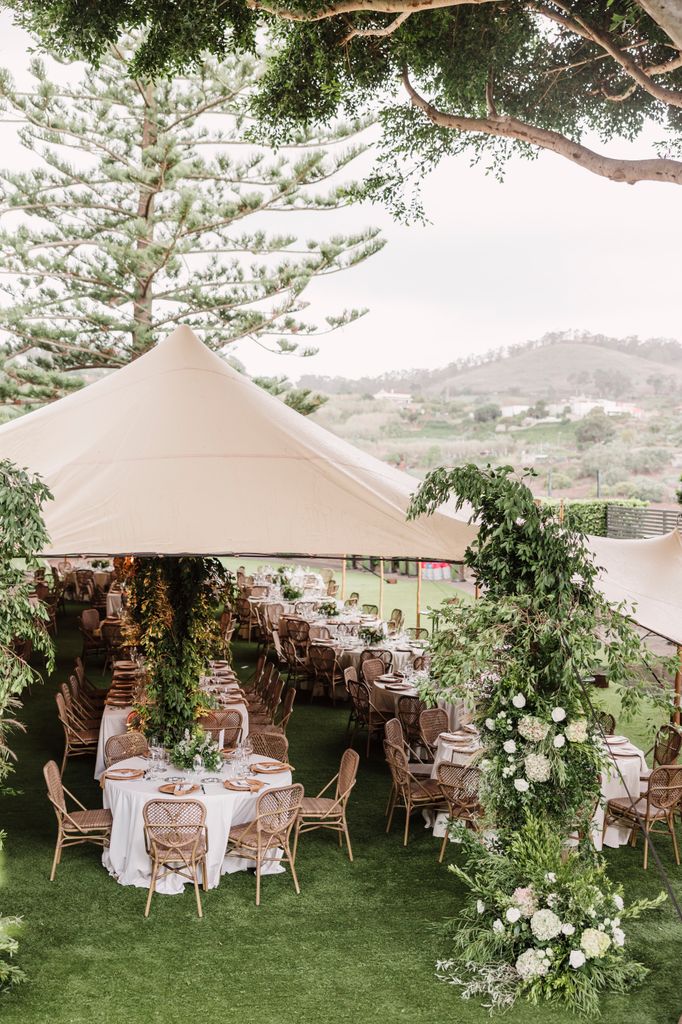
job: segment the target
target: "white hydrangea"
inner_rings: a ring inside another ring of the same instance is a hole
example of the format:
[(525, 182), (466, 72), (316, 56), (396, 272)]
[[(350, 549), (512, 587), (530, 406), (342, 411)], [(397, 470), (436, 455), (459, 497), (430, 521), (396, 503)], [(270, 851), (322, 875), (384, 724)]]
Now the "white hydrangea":
[(585, 954), (588, 959), (598, 959), (604, 956), (611, 944), (611, 939), (606, 933), (593, 928), (588, 928), (582, 933), (580, 945)]
[(518, 887), (514, 890), (512, 897), (514, 903), (519, 909), (523, 917), (527, 918), (531, 918), (538, 908), (536, 895), (532, 886)]
[(545, 782), (549, 780), (551, 772), (551, 764), (548, 758), (542, 754), (529, 754), (524, 758), (525, 773), (529, 781), (538, 782)]
[(612, 936), (613, 941), (616, 946), (621, 947), (625, 944), (625, 934), (623, 930), (617, 927), (613, 929)]
[(518, 730), (522, 737), (531, 742), (540, 742), (545, 739), (549, 730), (549, 725), (536, 717), (529, 715), (525, 715), (518, 721)]
[(515, 923), (519, 920), (521, 916), (521, 912), (519, 908), (515, 906), (512, 906), (507, 909), (506, 914), (506, 918), (509, 923)]
[(560, 733), (554, 736), (553, 743), (554, 747), (558, 749), (562, 748), (566, 742), (566, 737)]
[(564, 923), (561, 930), (563, 935), (571, 937), (575, 932), (575, 927), (570, 923)]
[(564, 730), (566, 738), (569, 742), (578, 743), (582, 743), (586, 741), (588, 736), (587, 720), (579, 719), (574, 721), (567, 723)]
[(516, 752), (516, 745), (515, 740), (511, 739), (504, 742), (503, 746), (503, 750), (508, 754), (512, 754)]
[(483, 914), (485, 911), (485, 904), (482, 900), (478, 899), (476, 905), (477, 910), (478, 914)]
[(551, 716), (554, 723), (558, 723), (562, 721), (566, 718), (566, 710), (562, 707), (557, 707), (552, 710)]
[(493, 922), (492, 929), (496, 934), (500, 934), (504, 932), (505, 928), (504, 924), (502, 920), (498, 918)]
[(517, 791), (522, 793), (528, 791), (529, 787), (529, 784), (527, 780), (523, 778), (514, 778), (514, 786)]
[(512, 699), (512, 703), (514, 707), (518, 709), (522, 709), (526, 704), (526, 699), (524, 695), (518, 692)]
[(578, 969), (584, 965), (586, 961), (585, 954), (580, 950), (574, 950), (571, 951), (569, 958), (569, 964), (574, 969)]
[(531, 919), (530, 924), (531, 930), (534, 936), (540, 941), (548, 941), (556, 937), (561, 933), (562, 923), (560, 919), (552, 910), (546, 909), (541, 909), (536, 912)]
[(494, 731), (495, 727), (495, 720), (491, 718), (486, 718), (485, 723), (487, 729), (491, 731)]
[(533, 978), (547, 974), (549, 967), (549, 961), (544, 951), (533, 948), (529, 948), (520, 955), (516, 962), (516, 971), (523, 980), (529, 980)]
[(617, 909), (621, 912), (624, 908), (624, 900), (620, 895), (616, 894), (613, 897), (613, 902)]

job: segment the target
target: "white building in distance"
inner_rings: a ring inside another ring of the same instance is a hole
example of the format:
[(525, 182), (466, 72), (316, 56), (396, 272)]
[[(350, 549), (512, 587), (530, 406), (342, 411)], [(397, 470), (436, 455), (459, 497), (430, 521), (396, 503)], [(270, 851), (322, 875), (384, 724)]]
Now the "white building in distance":
[(373, 398), (378, 401), (389, 401), (400, 406), (407, 406), (412, 404), (412, 395), (408, 393), (397, 392), (393, 390), (388, 391), (383, 389), (373, 395)]

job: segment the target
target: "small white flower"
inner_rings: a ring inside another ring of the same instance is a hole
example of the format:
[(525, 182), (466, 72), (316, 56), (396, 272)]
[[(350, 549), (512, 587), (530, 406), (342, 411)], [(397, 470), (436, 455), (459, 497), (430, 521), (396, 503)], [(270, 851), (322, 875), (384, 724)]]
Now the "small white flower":
[(516, 752), (516, 745), (515, 741), (510, 739), (504, 742), (503, 747), (504, 751), (508, 754), (512, 754)]
[(547, 896), (546, 901), (548, 907), (553, 908), (557, 901), (558, 897), (556, 893), (552, 893)]
[(494, 719), (490, 718), (487, 718), (485, 722), (486, 728), (491, 731), (494, 731), (495, 727), (495, 723)]
[(560, 733), (555, 736), (553, 740), (553, 744), (555, 748), (562, 748), (565, 744), (566, 740), (563, 734)]
[(518, 516), (515, 520), (515, 524), (518, 526), (522, 526), (524, 525), (526, 521), (524, 517)]
[(545, 881), (552, 883), (556, 881), (556, 874), (553, 872), (547, 872), (545, 875)]
[(506, 712), (502, 711), (500, 711), (497, 716), (498, 719), (506, 719)]
[(564, 708), (561, 707), (557, 707), (553, 709), (551, 716), (554, 722), (558, 723), (562, 721), (566, 718), (566, 712)]
[(584, 965), (586, 960), (585, 954), (580, 950), (572, 950), (569, 957), (569, 964), (574, 969), (578, 969)]
[(504, 932), (505, 928), (504, 924), (501, 919), (497, 918), (494, 922), (492, 926), (493, 931), (497, 934), (500, 934)]
[(478, 914), (483, 914), (485, 911), (485, 904), (482, 900), (478, 899), (476, 905), (476, 907)]
[(513, 924), (519, 920), (521, 916), (521, 912), (518, 907), (513, 906), (508, 908), (505, 915), (508, 922)]
[(609, 917), (605, 917), (607, 918), (604, 918), (604, 925), (607, 926), (611, 924), (612, 923), (610, 918)]
[(562, 926), (561, 932), (566, 936), (572, 936), (575, 932), (575, 928), (571, 923), (567, 923)]
[(615, 928), (614, 929), (619, 927), (621, 922), (619, 917), (615, 917), (611, 922), (612, 928)]
[(613, 902), (618, 910), (624, 910), (624, 902), (621, 896), (617, 894), (613, 896)]
[(528, 781), (522, 778), (518, 778), (514, 779), (514, 788), (519, 792), (525, 792), (529, 789), (529, 785)]
[(522, 709), (526, 704), (526, 699), (524, 695), (518, 692), (512, 699), (512, 703), (514, 707), (518, 709)]
[(615, 928), (613, 931), (613, 941), (616, 946), (622, 947), (625, 942), (625, 933), (619, 928)]

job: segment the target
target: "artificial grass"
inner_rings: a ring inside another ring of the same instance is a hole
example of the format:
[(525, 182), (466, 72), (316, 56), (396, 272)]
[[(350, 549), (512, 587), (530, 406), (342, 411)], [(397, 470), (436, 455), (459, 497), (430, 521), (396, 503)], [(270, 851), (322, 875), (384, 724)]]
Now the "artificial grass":
[[(103, 870), (95, 847), (66, 850), (54, 884), (48, 881), (56, 821), (46, 798), (41, 769), (48, 757), (59, 758), (62, 748), (53, 695), (56, 684), (66, 677), (79, 646), (73, 606), (60, 624), (58, 669), (53, 680), (27, 694), (24, 716), (29, 733), (14, 738), (19, 763), (14, 782), (21, 795), (1, 798), (0, 820), (8, 835), (2, 879), (2, 911), (23, 916), (19, 957), (29, 982), (0, 998), (2, 1024), (180, 1024), (238, 1019), (256, 1024), (393, 1024), (401, 1019), (419, 1024), (482, 1024), (489, 1019), (487, 1011), (434, 979), (434, 960), (444, 951), (436, 929), (445, 916), (456, 916), (464, 891), (437, 858), (439, 844), (415, 817), (408, 849), (402, 849), (400, 821), (388, 837), (384, 832), (388, 776), (378, 750), (363, 762), (348, 813), (356, 860), (351, 865), (332, 837), (321, 833), (302, 837), (297, 864), (303, 893), (297, 897), (288, 874), (264, 879), (262, 907), (255, 908), (255, 880), (247, 872), (224, 877), (219, 888), (203, 896), (205, 919), (197, 919), (192, 894), (154, 898), (150, 919), (143, 919), (145, 891), (120, 886)], [(628, 926), (628, 940), (653, 973), (644, 987), (625, 997), (604, 997), (603, 1020), (609, 1024), (676, 1024), (682, 1008), (678, 982), (681, 929), (668, 904), (660, 911)], [(314, 793), (335, 773), (343, 747), (347, 711), (303, 700), (295, 709), (290, 726), (291, 758), (308, 792)], [(643, 873), (640, 848), (606, 852), (612, 876), (622, 879), (630, 896), (653, 895), (662, 888), (654, 867)], [(89, 806), (98, 806), (101, 792), (92, 777), (93, 763), (89, 758), (69, 763), (64, 782)], [(511, 1024), (556, 1024), (573, 1018), (569, 1011), (518, 1004), (504, 1019)], [(664, 865), (682, 899), (682, 871), (674, 865), (669, 841), (658, 843)], [(253, 653), (242, 644), (236, 651), (236, 666), (244, 666)]]

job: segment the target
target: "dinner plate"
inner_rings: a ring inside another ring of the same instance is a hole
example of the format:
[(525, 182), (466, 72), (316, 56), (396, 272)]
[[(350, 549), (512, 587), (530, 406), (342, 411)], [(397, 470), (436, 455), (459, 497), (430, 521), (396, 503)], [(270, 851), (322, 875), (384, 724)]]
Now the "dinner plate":
[(180, 796), (186, 796), (199, 791), (200, 787), (196, 784), (184, 783), (172, 784), (168, 783), (158, 787), (158, 791), (167, 795)]
[(258, 762), (250, 765), (250, 772), (257, 774), (276, 774), (287, 770), (291, 770), (291, 766), (289, 764), (278, 762)]
[(253, 792), (258, 792), (265, 784), (256, 779), (241, 780), (233, 779), (235, 780), (228, 779), (223, 782), (224, 788), (231, 791), (246, 793)]
[(115, 781), (129, 781), (141, 778), (145, 775), (145, 769), (125, 768), (111, 768), (106, 771), (105, 776), (108, 779)]

